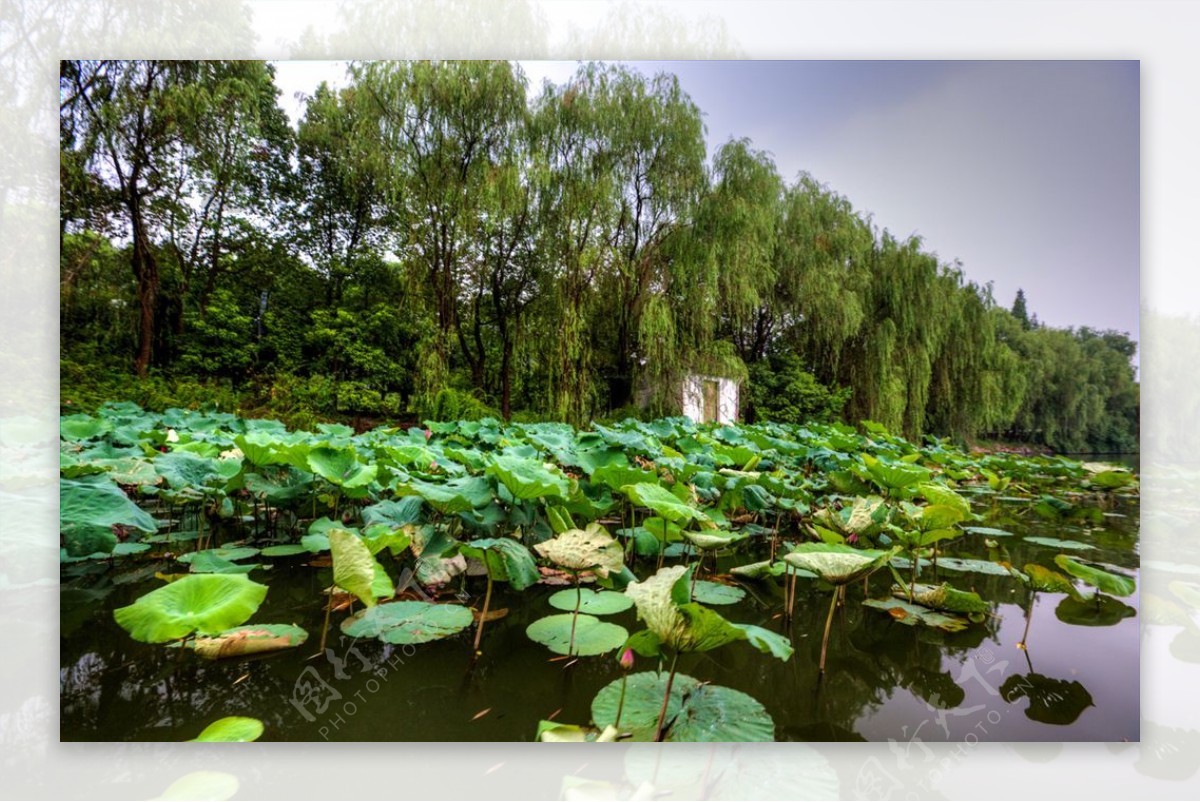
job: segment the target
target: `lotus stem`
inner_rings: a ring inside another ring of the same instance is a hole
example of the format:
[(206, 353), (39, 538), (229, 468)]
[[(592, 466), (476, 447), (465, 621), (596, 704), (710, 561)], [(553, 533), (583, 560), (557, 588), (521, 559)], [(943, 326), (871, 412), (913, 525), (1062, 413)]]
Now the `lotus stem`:
[(836, 608), (839, 592), (843, 586), (838, 586), (833, 593), (829, 610), (824, 630), (819, 666), (819, 673), (824, 674), (827, 648), (834, 612)]
[(333, 586), (331, 586), (326, 606), (321, 638), (318, 655), (324, 654), (326, 648), (327, 634), (331, 615), (333, 596)]
[(662, 742), (665, 733), (663, 729), (671, 691), (673, 684), (679, 652), (676, 651), (673, 657), (663, 700), (656, 727), (655, 742)]
[(577, 596), (575, 608), (573, 613), (572, 622), (568, 648), (568, 656), (573, 654), (574, 640), (578, 615), (581, 604), (581, 595), (579, 573), (574, 571), (575, 585)]
[(476, 654), (478, 654), (481, 640), (482, 631), (487, 618), (493, 586), (493, 580), (485, 558), (484, 562), (487, 579), (487, 586), (483, 608), (477, 628), (473, 649)]
[(617, 711), (613, 727), (619, 731), (621, 718), (626, 692), (626, 688), (628, 672), (624, 672), (622, 676), (622, 682)]

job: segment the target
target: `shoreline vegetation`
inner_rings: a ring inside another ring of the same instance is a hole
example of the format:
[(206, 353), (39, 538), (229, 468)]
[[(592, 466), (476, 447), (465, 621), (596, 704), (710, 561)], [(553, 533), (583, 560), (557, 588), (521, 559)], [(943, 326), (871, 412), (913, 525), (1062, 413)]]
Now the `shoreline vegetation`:
[(504, 420), (571, 424), (679, 415), (680, 384), (689, 374), (730, 378), (741, 382), (741, 421), (785, 423), (874, 421), (914, 441), (929, 433), (963, 444), (991, 440), (1028, 443), (1062, 452), (1130, 452), (1139, 448), (1140, 404), (1134, 342), (1126, 332), (1044, 326), (1023, 290), (1005, 307), (984, 279), (970, 280), (959, 261), (945, 261), (917, 237), (899, 238), (809, 173), (783, 177), (769, 154), (744, 137), (708, 149), (701, 110), (668, 71), (649, 75), (627, 65), (588, 63), (561, 85), (531, 86), (515, 62), (355, 62), (344, 87), (314, 86), (295, 125), (281, 108), (272, 65), (259, 61), (71, 61), (62, 62), (60, 78), (60, 351), (63, 412), (94, 410), (105, 401), (132, 400), (149, 409), (201, 406), (278, 419), (303, 430), (323, 421)]

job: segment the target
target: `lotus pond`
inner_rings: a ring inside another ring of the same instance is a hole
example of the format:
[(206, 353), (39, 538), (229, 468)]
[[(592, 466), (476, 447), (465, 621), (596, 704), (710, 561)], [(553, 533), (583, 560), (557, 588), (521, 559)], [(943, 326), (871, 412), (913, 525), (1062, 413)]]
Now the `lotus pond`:
[(337, 424), (293, 433), (277, 422), (182, 410), (150, 413), (128, 403), (108, 403), (96, 413), (61, 419), (61, 737), (65, 740), (665, 740), (669, 741), (892, 740), (903, 750), (934, 740), (1138, 740), (1138, 480), (1127, 468), (1064, 458), (965, 453), (942, 440), (907, 441), (876, 426), (697, 425), (682, 417), (575, 430), (567, 425), (461, 421), (361, 432)]

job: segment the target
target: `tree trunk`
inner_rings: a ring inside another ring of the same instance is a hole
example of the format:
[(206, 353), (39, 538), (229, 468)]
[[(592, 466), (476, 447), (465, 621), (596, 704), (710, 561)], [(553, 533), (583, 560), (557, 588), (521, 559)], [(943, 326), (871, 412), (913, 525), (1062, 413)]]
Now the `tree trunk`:
[(139, 378), (145, 378), (152, 357), (159, 286), (159, 275), (157, 262), (151, 249), (145, 233), (139, 205), (135, 202), (130, 205), (133, 236), (132, 266), (138, 286), (137, 291), (140, 307), (140, 342), (135, 364), (135, 369)]

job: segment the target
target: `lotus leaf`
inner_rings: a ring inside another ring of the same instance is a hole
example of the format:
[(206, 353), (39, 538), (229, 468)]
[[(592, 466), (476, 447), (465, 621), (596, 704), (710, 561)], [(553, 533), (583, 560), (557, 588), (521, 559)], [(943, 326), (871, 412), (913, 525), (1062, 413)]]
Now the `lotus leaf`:
[(256, 741), (262, 734), (264, 730), (264, 724), (258, 719), (247, 717), (234, 716), (220, 719), (207, 726), (193, 742), (249, 742)]
[(328, 531), (333, 568), (333, 580), (335, 585), (353, 594), (368, 607), (376, 605), (376, 598), (372, 587), (375, 581), (377, 564), (366, 545), (360, 537), (344, 529), (334, 528)]
[(304, 643), (308, 636), (304, 629), (294, 625), (256, 624), (248, 624), (227, 630), (211, 637), (198, 637), (190, 645), (197, 654), (208, 659), (218, 659), (297, 647)]
[(692, 594), (694, 600), (705, 604), (723, 605), (736, 603), (745, 597), (745, 591), (740, 587), (722, 584), (705, 580), (700, 580), (695, 583)]
[(850, 583), (871, 573), (885, 564), (895, 555), (896, 551), (884, 551), (861, 549), (835, 544), (809, 543), (800, 545), (782, 557), (784, 561), (793, 567), (813, 572), (826, 581), (839, 585)]
[[(603, 621), (591, 615), (565, 613), (547, 616), (528, 625), (526, 632), (530, 639), (546, 646), (555, 653), (585, 656), (602, 654), (616, 649), (626, 642), (630, 634), (623, 627)], [(567, 651), (574, 631), (573, 648)]]
[(1060, 568), (1076, 578), (1106, 593), (1117, 596), (1129, 596), (1133, 594), (1136, 588), (1134, 580), (1130, 577), (1110, 572), (1089, 564), (1084, 563), (1065, 555), (1061, 555), (1055, 557), (1055, 562)]
[[(677, 673), (673, 680), (667, 707), (665, 740), (681, 742), (737, 742), (770, 741), (774, 739), (774, 724), (763, 706), (747, 694), (725, 687), (702, 683), (689, 676)], [(638, 672), (625, 677), (625, 696), (621, 704), (622, 680), (618, 679), (601, 689), (592, 702), (592, 719), (601, 728), (615, 725), (618, 705), (622, 711), (618, 730), (631, 734), (634, 741), (653, 741), (668, 679), (667, 672)]]
[(598, 591), (571, 588), (557, 592), (549, 598), (549, 604), (557, 609), (572, 612), (578, 608), (579, 612), (594, 615), (609, 615), (625, 611), (633, 606), (633, 601), (627, 594), (610, 591)]
[(114, 618), (135, 640), (151, 643), (160, 643), (178, 639), (195, 632), (202, 634), (216, 634), (245, 622), (259, 607), (267, 593), (267, 586), (252, 581), (243, 574), (197, 574), (190, 575), (145, 594), (132, 604), (114, 611)]
[(537, 552), (557, 565), (572, 571), (594, 571), (601, 576), (606, 576), (611, 572), (618, 572), (624, 567), (624, 552), (620, 544), (598, 526), (593, 524), (585, 530), (569, 530), (534, 547)]
[(453, 604), (438, 604), (416, 601), (400, 601), (375, 606), (359, 612), (342, 622), (341, 630), (350, 637), (374, 637), (388, 643), (399, 645), (424, 643), (448, 637), (461, 631), (473, 623), (473, 616), (470, 608)]

